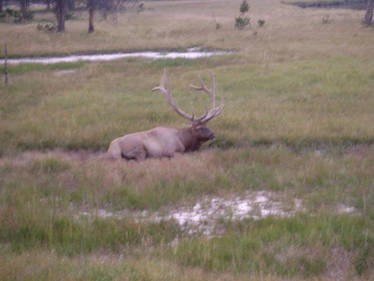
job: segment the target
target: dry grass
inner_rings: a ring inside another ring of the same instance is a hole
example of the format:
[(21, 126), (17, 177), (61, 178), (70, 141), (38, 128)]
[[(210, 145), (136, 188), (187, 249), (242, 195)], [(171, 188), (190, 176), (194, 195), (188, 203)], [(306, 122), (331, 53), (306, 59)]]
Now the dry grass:
[[(182, 59), (159, 61), (129, 59), (112, 62), (82, 63), (49, 67), (28, 65), (10, 68), (10, 86), (0, 85), (0, 265), (0, 280), (249, 280), (371, 280), (373, 255), (374, 153), (374, 96), (373, 29), (360, 25), (362, 12), (345, 9), (317, 10), (283, 5), (274, 0), (250, 2), (251, 28), (239, 32), (233, 28), (240, 1), (209, 0), (205, 1), (163, 1), (145, 2), (146, 11), (138, 15), (132, 12), (119, 15), (119, 24), (97, 20), (95, 34), (86, 34), (87, 14), (78, 12), (75, 20), (67, 22), (67, 32), (63, 34), (37, 32), (37, 21), (54, 18), (49, 13), (37, 14), (34, 22), (20, 25), (0, 24), (0, 45), (8, 42), (10, 54), (16, 56), (95, 51), (184, 48), (194, 45), (212, 48), (237, 49), (237, 54), (191, 61)], [(195, 80), (195, 72), (214, 72), (217, 83), (217, 95), (226, 97), (224, 113), (209, 124), (219, 137), (199, 152), (177, 156), (172, 159), (152, 159), (141, 163), (103, 160), (103, 154), (112, 139), (126, 133), (148, 129), (159, 125), (184, 126), (179, 117), (170, 110), (162, 96), (153, 95), (149, 89), (158, 84), (163, 68), (169, 68), (175, 98), (186, 111), (202, 111), (207, 99), (198, 95), (187, 95), (186, 85)], [(296, 197), (302, 199), (307, 214), (285, 219), (270, 218), (258, 221), (222, 222), (223, 236), (211, 240), (201, 236), (188, 237), (173, 223), (144, 224), (127, 218), (122, 220), (95, 218), (91, 220), (75, 220), (77, 212), (96, 209), (151, 211), (178, 205), (191, 205), (206, 195), (239, 196), (249, 190), (275, 191), (286, 202)], [(353, 215), (336, 214), (340, 204), (356, 207)], [(258, 18), (267, 21), (262, 29), (256, 25)], [(322, 17), (328, 14), (331, 23), (322, 25)], [(60, 69), (75, 69), (62, 75)]]
[[(219, 281), (238, 281), (250, 279), (256, 281), (283, 281), (287, 280), (300, 281), (305, 279), (300, 278), (280, 277), (260, 274), (260, 275), (235, 274), (215, 273), (207, 272), (198, 268), (188, 267), (181, 267), (173, 263), (153, 258), (146, 255), (134, 258), (123, 255), (99, 254), (89, 255), (85, 257), (76, 257), (72, 258), (62, 257), (47, 251), (32, 251), (19, 255), (1, 255), (0, 259), (5, 266), (5, 270), (0, 272), (1, 279), (5, 281), (10, 280), (58, 280), (62, 278), (65, 280), (130, 280), (140, 280), (185, 281), (189, 280), (204, 281), (216, 280)], [(313, 280), (324, 281), (337, 280), (329, 277), (314, 278)], [(350, 279), (353, 280), (365, 280), (363, 279)]]
[[(146, 11), (139, 14), (130, 11), (119, 16), (118, 24), (115, 25), (109, 21), (102, 21), (98, 15), (96, 25), (97, 31), (93, 34), (87, 34), (87, 13), (77, 13), (77, 20), (67, 21), (67, 32), (63, 34), (46, 33), (37, 31), (35, 22), (11, 27), (7, 24), (0, 24), (0, 45), (8, 42), (10, 55), (27, 55), (92, 51), (127, 50), (162, 48), (184, 48), (195, 45), (228, 49), (240, 49), (249, 55), (252, 60), (261, 61), (268, 63), (293, 59), (298, 60), (317, 56), (325, 58), (342, 54), (373, 56), (373, 51), (366, 47), (373, 43), (372, 29), (361, 26), (362, 12), (342, 9), (331, 10), (305, 9), (284, 5), (276, 0), (269, 2), (255, 1), (251, 2), (250, 14), (252, 21), (252, 28), (241, 32), (234, 30), (234, 19), (237, 15), (240, 1), (227, 1), (210, 0), (201, 2), (193, 1), (165, 1), (145, 2)], [(328, 13), (334, 24), (322, 25), (321, 18)], [(36, 16), (37, 21), (43, 18), (52, 19), (52, 15), (44, 13)], [(257, 19), (262, 19), (266, 21), (264, 28), (257, 28)], [(221, 24), (221, 28), (216, 31), (216, 22)], [(22, 42), (28, 42), (27, 46)]]
[(38, 196), (49, 197), (48, 189), (63, 199), (61, 206), (66, 206), (70, 201), (74, 201), (74, 212), (90, 209), (101, 208), (112, 210), (132, 209), (139, 210), (160, 210), (179, 204), (192, 204), (205, 195), (229, 196), (242, 194), (249, 190), (267, 190), (280, 192), (280, 200), (288, 203), (288, 195), (302, 199), (306, 209), (310, 212), (331, 211), (335, 212), (341, 204), (355, 207), (357, 211), (364, 213), (371, 210), (366, 207), (373, 201), (372, 182), (374, 175), (372, 170), (373, 156), (373, 147), (362, 148), (366, 151), (365, 156), (356, 151), (343, 153), (324, 151), (295, 153), (293, 150), (282, 145), (268, 147), (251, 147), (222, 150), (216, 149), (185, 155), (178, 155), (172, 159), (158, 159), (148, 160), (140, 163), (108, 160), (103, 159), (104, 153), (51, 151), (47, 152), (26, 152), (17, 156), (3, 157), (0, 162), (0, 172), (3, 176), (4, 191), (16, 184), (26, 187), (33, 186), (33, 191), (42, 192)]
[(267, 67), (246, 62), (246, 57), (236, 55), (195, 61), (177, 60), (178, 61), (151, 62), (138, 59), (121, 62), (91, 64), (82, 66), (76, 72), (57, 77), (52, 71), (31, 71), (10, 76), (11, 85), (3, 91), (1, 99), (2, 126), (4, 134), (0, 136), (4, 140), (0, 151), (4, 154), (16, 149), (44, 149), (57, 148), (102, 150), (106, 149), (111, 140), (123, 134), (152, 128), (160, 125), (175, 126), (183, 126), (183, 122), (167, 105), (163, 97), (152, 94), (150, 89), (158, 84), (163, 68), (168, 66), (171, 70), (172, 88), (177, 102), (188, 111), (201, 111), (208, 102), (202, 95), (189, 95), (186, 90), (188, 84), (196, 80), (195, 75), (197, 68), (203, 72), (214, 71), (217, 82), (217, 95), (225, 97), (225, 109), (222, 115), (210, 124), (215, 131), (219, 131), (218, 138), (212, 145), (218, 147), (233, 146), (238, 147), (252, 144), (281, 142), (296, 146), (318, 146), (332, 144), (348, 145), (353, 144), (371, 144), (374, 138), (373, 113), (372, 108), (374, 101), (371, 89), (374, 83), (372, 76), (374, 64), (350, 57), (337, 57), (326, 60), (304, 60), (296, 62), (277, 63)]

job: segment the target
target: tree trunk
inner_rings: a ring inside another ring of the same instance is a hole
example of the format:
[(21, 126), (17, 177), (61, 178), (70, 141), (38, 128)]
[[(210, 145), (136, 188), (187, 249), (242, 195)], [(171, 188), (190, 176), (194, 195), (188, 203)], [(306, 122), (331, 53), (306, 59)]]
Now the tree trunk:
[(5, 85), (8, 85), (8, 70), (7, 63), (8, 55), (7, 48), (7, 44), (5, 44), (4, 53), (4, 71), (5, 81)]
[(47, 6), (47, 10), (50, 10), (51, 8), (51, 0), (47, 0), (45, 1)]
[(3, 11), (3, 0), (0, 0), (0, 13), (4, 12)]
[(66, 6), (66, 1), (64, 0), (56, 0), (56, 9), (57, 27), (57, 32), (65, 32), (65, 24)]
[(20, 6), (22, 18), (24, 20), (27, 16), (27, 0), (20, 0)]
[(367, 0), (367, 4), (366, 13), (364, 19), (364, 23), (368, 25), (371, 25), (372, 24), (373, 12), (374, 5), (373, 4), (373, 0)]
[(73, 0), (68, 0), (68, 7), (69, 11), (71, 11), (75, 10), (75, 1)]
[(91, 0), (88, 2), (89, 16), (89, 22), (88, 33), (90, 33), (94, 32), (94, 16), (96, 5), (95, 0)]

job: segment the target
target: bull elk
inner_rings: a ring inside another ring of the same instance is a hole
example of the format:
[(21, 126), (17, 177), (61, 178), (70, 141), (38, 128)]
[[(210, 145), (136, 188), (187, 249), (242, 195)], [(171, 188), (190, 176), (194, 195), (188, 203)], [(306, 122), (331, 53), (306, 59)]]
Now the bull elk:
[(224, 106), (223, 97), (221, 104), (216, 107), (215, 94), (215, 83), (213, 75), (211, 75), (211, 89), (207, 88), (202, 79), (198, 75), (200, 86), (190, 85), (191, 89), (204, 92), (210, 96), (211, 109), (207, 111), (201, 116), (196, 118), (194, 114), (190, 115), (185, 112), (177, 106), (171, 95), (171, 91), (168, 76), (165, 70), (159, 86), (153, 88), (152, 91), (160, 91), (166, 98), (170, 106), (177, 114), (190, 121), (190, 126), (186, 128), (157, 127), (150, 130), (125, 135), (121, 137), (114, 139), (109, 146), (108, 153), (111, 157), (118, 159), (135, 160), (143, 160), (147, 158), (173, 157), (175, 153), (181, 153), (198, 150), (202, 144), (214, 138), (215, 134), (206, 126), (207, 122), (217, 116), (222, 112)]

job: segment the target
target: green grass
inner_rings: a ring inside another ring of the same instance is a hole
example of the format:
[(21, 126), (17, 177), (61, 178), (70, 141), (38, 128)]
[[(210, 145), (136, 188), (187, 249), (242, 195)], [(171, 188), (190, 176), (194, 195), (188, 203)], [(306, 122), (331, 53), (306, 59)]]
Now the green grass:
[[(232, 65), (238, 60), (235, 56), (230, 59), (217, 57), (210, 62), (206, 59), (180, 64), (169, 59), (162, 63), (141, 60), (129, 61), (125, 64), (115, 63), (97, 63), (87, 67), (83, 66), (75, 73), (62, 76), (50, 75), (40, 75), (38, 71), (23, 75), (10, 76), (11, 84), (8, 88), (3, 88), (1, 111), (4, 117), (0, 121), (4, 129), (0, 135), (0, 139), (8, 140), (11, 135), (11, 141), (3, 141), (2, 154), (12, 149), (49, 149), (56, 148), (104, 150), (111, 140), (125, 132), (131, 132), (148, 129), (162, 124), (179, 126), (183, 124), (177, 115), (170, 110), (162, 96), (154, 94), (149, 90), (158, 83), (163, 66), (169, 65), (174, 93), (179, 104), (189, 110), (202, 111), (207, 100), (197, 94), (187, 94), (186, 89), (188, 82), (195, 80), (194, 69), (203, 67), (214, 71), (218, 86), (218, 96), (225, 96), (225, 110), (218, 122), (213, 121), (212, 126), (221, 132), (213, 146), (222, 147), (238, 147), (249, 144), (269, 144), (281, 142), (296, 148), (305, 147), (316, 147), (333, 145), (348, 146), (354, 144), (372, 144), (374, 139), (374, 130), (371, 122), (373, 115), (371, 108), (374, 101), (370, 92), (374, 82), (372, 75), (374, 65), (370, 63), (361, 64), (352, 58), (337, 57), (324, 61), (304, 61), (296, 63), (277, 64), (266, 69), (254, 69), (254, 64)], [(81, 83), (90, 78), (91, 84)], [(145, 78), (139, 78), (140, 73), (144, 73)], [(228, 63), (223, 72), (221, 66)], [(139, 107), (143, 111), (139, 115)], [(252, 124), (247, 130), (247, 124)]]
[[(15, 65), (8, 65), (7, 70), (9, 75), (15, 74), (19, 74), (29, 72), (35, 71), (54, 70), (66, 70), (77, 69), (81, 67), (86, 63), (84, 62), (62, 62), (64, 63), (48, 64), (27, 63), (23, 63)], [(0, 72), (4, 72), (4, 65), (0, 66)]]
[[(38, 248), (53, 250), (60, 254), (67, 255), (86, 254), (95, 251), (103, 250), (117, 253), (126, 248), (144, 246), (145, 241), (151, 241), (145, 246), (149, 247), (163, 243), (169, 243), (174, 239), (179, 231), (175, 224), (167, 223), (152, 223), (143, 225), (122, 219), (123, 220), (92, 218), (82, 219), (75, 221), (70, 218), (56, 215), (48, 217), (30, 218), (30, 221), (25, 214), (21, 219), (25, 222), (8, 226), (6, 222), (2, 222), (3, 227), (0, 235), (2, 243), (10, 243), (10, 248), (14, 251), (20, 253), (31, 249)], [(36, 222), (38, 221), (44, 220), (42, 224)]]
[[(186, 62), (184, 60), (156, 62), (138, 59), (113, 62), (84, 64), (74, 73), (56, 77), (51, 69), (18, 72), (11, 75), (11, 85), (2, 88), (1, 119), (2, 158), (0, 167), (1, 203), (1, 244), (6, 245), (6, 255), (16, 260), (33, 251), (57, 252), (59, 256), (51, 267), (52, 273), (58, 275), (70, 265), (70, 261), (62, 261), (63, 257), (98, 255), (102, 252), (120, 255), (124, 248), (131, 258), (138, 249), (145, 249), (144, 259), (148, 262), (158, 255), (175, 270), (202, 269), (209, 275), (218, 272), (231, 276), (247, 274), (273, 276), (287, 280), (317, 278), (330, 274), (335, 251), (343, 251), (350, 265), (346, 275), (365, 279), (370, 272), (370, 261), (373, 257), (371, 236), (364, 236), (372, 232), (373, 180), (373, 150), (372, 101), (371, 95), (373, 64), (363, 64), (350, 57), (335, 57), (325, 61), (320, 60), (278, 63), (271, 66), (257, 68), (243, 56), (234, 55)], [(165, 65), (172, 74), (173, 93), (182, 108), (202, 110), (208, 101), (202, 96), (187, 93), (186, 86), (195, 79), (195, 70), (200, 69), (205, 80), (207, 71), (213, 71), (217, 81), (217, 95), (225, 97), (225, 112), (210, 124), (219, 137), (200, 151), (173, 159), (151, 160), (141, 163), (99, 160), (111, 139), (124, 133), (151, 128), (158, 125), (183, 126), (183, 121), (171, 111), (163, 97), (148, 91), (158, 83)], [(97, 209), (160, 212), (182, 204), (192, 205), (203, 196), (222, 196), (239, 195), (252, 190), (276, 191), (285, 205), (294, 197), (302, 199), (304, 208), (316, 218), (305, 215), (287, 219), (267, 219), (259, 222), (247, 221), (237, 224), (224, 221), (221, 226), (224, 236), (212, 240), (201, 237), (189, 238), (173, 222), (153, 223), (136, 222), (128, 218), (75, 218), (83, 210), (94, 214)], [(121, 266), (101, 265), (83, 265), (84, 271), (75, 271), (71, 278), (75, 280), (80, 278), (115, 279), (124, 274)], [(157, 280), (156, 275), (170, 276), (156, 266), (144, 277), (140, 268), (134, 269), (135, 278)], [(356, 207), (355, 215), (326, 215), (337, 212), (339, 204)], [(174, 246), (169, 243), (178, 237), (181, 241)], [(337, 268), (346, 266), (345, 262), (337, 261)], [(48, 274), (35, 271), (35, 278)]]
[[(136, 58), (107, 62), (84, 62), (49, 65), (25, 64), (9, 65), (9, 85), (0, 84), (0, 265), (0, 280), (343, 280), (371, 280), (373, 275), (374, 168), (374, 98), (372, 91), (374, 84), (373, 42), (372, 29), (361, 26), (362, 11), (302, 9), (273, 2), (253, 1), (249, 15), (254, 23), (261, 19), (267, 20), (264, 27), (238, 31), (234, 30), (234, 20), (241, 2), (215, 0), (210, 2), (168, 1), (146, 2), (146, 12), (136, 15), (131, 12), (119, 15), (118, 27), (98, 18), (95, 34), (87, 35), (87, 14), (78, 12), (74, 21), (68, 21), (66, 34), (37, 32), (36, 22), (54, 19), (50, 12), (36, 13), (34, 22), (18, 25), (0, 23), (0, 45), (8, 41), (10, 56), (42, 55), (114, 50), (183, 49), (198, 45), (204, 48), (236, 49), (238, 53), (194, 60), (151, 60)], [(210, 100), (204, 95), (189, 92), (188, 85), (196, 82), (198, 72), (208, 84), (210, 71), (216, 76), (217, 100), (224, 96), (225, 106), (223, 113), (208, 124), (218, 137), (197, 152), (177, 156), (172, 159), (152, 159), (140, 163), (104, 160), (103, 155), (112, 139), (122, 135), (161, 126), (184, 127), (186, 122), (171, 110), (163, 96), (150, 91), (159, 83), (164, 67), (169, 70), (173, 97), (186, 112), (203, 113)], [(176, 208), (193, 205), (207, 197), (235, 198), (256, 191), (266, 191), (292, 211), (295, 197), (302, 201), (302, 209), (292, 217), (236, 221), (223, 217), (216, 222), (215, 237), (207, 237), (198, 232), (193, 235), (173, 221), (137, 220), (139, 213), (163, 215)], [(351, 214), (341, 214), (342, 206), (355, 208)], [(101, 216), (103, 210), (124, 216)], [(327, 13), (331, 24), (322, 24), (321, 20)], [(222, 27), (215, 30), (216, 22)]]
[[(325, 276), (329, 271), (339, 269), (346, 276), (360, 276), (361, 280), (369, 280), (374, 246), (372, 223), (362, 218), (349, 216), (334, 216), (322, 214), (312, 217), (304, 215), (280, 220), (271, 218), (258, 221), (245, 220), (238, 223), (227, 222), (227, 233), (220, 237), (210, 238), (186, 238), (175, 245), (165, 244), (173, 235), (173, 229), (166, 225), (154, 226), (132, 226), (129, 222), (106, 220), (92, 220), (81, 233), (77, 223), (71, 223), (68, 218), (58, 218), (46, 234), (40, 230), (24, 227), (15, 233), (9, 246), (0, 250), (1, 257), (7, 265), (0, 274), (8, 281), (10, 268), (15, 270), (12, 276), (23, 276), (28, 268), (32, 270), (28, 280), (46, 279), (50, 276), (61, 276), (66, 273), (73, 280), (79, 280), (90, 277), (96, 280), (120, 280), (123, 273), (130, 274), (130, 280), (175, 280), (192, 280), (183, 274), (192, 274), (201, 268), (204, 273), (197, 280), (203, 280), (204, 276), (210, 280), (214, 274), (230, 276), (234, 279), (246, 276), (267, 276), (278, 275), (280, 279), (269, 278), (269, 280), (304, 280), (312, 277)], [(129, 248), (141, 244), (142, 253), (135, 253)], [(99, 247), (105, 248), (106, 255), (94, 250)], [(80, 270), (72, 265), (79, 260)], [(34, 269), (35, 265), (40, 261), (44, 262)], [(132, 259), (139, 261), (137, 265), (133, 264)], [(34, 260), (29, 259), (28, 254), (33, 255)], [(153, 251), (148, 247), (157, 246)], [(180, 273), (178, 278), (173, 274)], [(14, 253), (15, 246), (19, 247)], [(84, 253), (85, 259), (81, 260)]]
[[(363, 147), (364, 158), (360, 152), (343, 153), (329, 152), (322, 156), (313, 152), (296, 153), (284, 146), (273, 148), (255, 148), (230, 149), (222, 152), (218, 149), (197, 153), (173, 160), (152, 160), (140, 165), (132, 163), (115, 163), (99, 160), (99, 155), (88, 160), (79, 160), (79, 155), (68, 158), (57, 153), (53, 156), (44, 156), (38, 153), (32, 154), (20, 162), (11, 159), (3, 160), (0, 172), (2, 178), (3, 192), (12, 194), (15, 185), (30, 197), (49, 199), (54, 193), (65, 207), (71, 202), (79, 208), (104, 208), (112, 210), (132, 209), (137, 210), (157, 210), (180, 203), (194, 202), (202, 196), (200, 195), (242, 193), (248, 190), (264, 190), (290, 193), (302, 199), (310, 210), (319, 209), (333, 210), (340, 202), (363, 211), (374, 202), (372, 165), (374, 160), (373, 149)], [(15, 193), (16, 198), (21, 194)], [(189, 167), (186, 171), (183, 167)]]
[[(374, 242), (372, 234), (373, 225), (362, 219), (345, 216), (336, 217), (320, 215), (316, 217), (302, 216), (284, 219), (267, 219), (259, 221), (243, 221), (237, 224), (230, 225), (231, 231), (221, 237), (209, 239), (203, 238), (196, 238), (183, 241), (170, 251), (170, 256), (183, 265), (202, 267), (210, 271), (217, 271), (222, 272), (226, 271), (256, 273), (275, 273), (282, 276), (292, 277), (298, 275), (304, 278), (321, 275), (326, 270), (329, 259), (336, 259), (327, 249), (342, 249), (351, 254), (352, 265), (358, 274), (362, 274), (372, 267), (372, 257), (374, 250)], [(353, 249), (357, 250), (354, 254)]]
[[(347, 275), (362, 278), (370, 274), (372, 255), (372, 237), (364, 233), (372, 233), (373, 179), (373, 139), (371, 86), (373, 65), (357, 63), (353, 58), (334, 57), (326, 61), (288, 62), (258, 69), (253, 63), (237, 64), (237, 56), (192, 61), (185, 65), (183, 61), (150, 62), (140, 59), (82, 65), (75, 73), (56, 77), (53, 70), (46, 69), (12, 73), (10, 86), (2, 88), (1, 121), (2, 156), (0, 169), (1, 201), (1, 244), (6, 246), (6, 255), (16, 260), (33, 251), (57, 252), (59, 256), (51, 267), (52, 273), (58, 275), (70, 265), (70, 261), (62, 262), (63, 257), (98, 255), (102, 252), (118, 255), (129, 247), (128, 256), (133, 257), (132, 251), (144, 249), (147, 262), (155, 255), (177, 271), (185, 268), (202, 269), (209, 275), (218, 272), (232, 276), (249, 274), (301, 279), (318, 278), (332, 271), (330, 263), (336, 249), (345, 253), (350, 265)], [(183, 122), (169, 109), (163, 97), (148, 91), (159, 82), (161, 70), (166, 64), (172, 76), (173, 93), (182, 108), (203, 110), (206, 99), (196, 94), (187, 94), (186, 87), (189, 81), (195, 81), (195, 69), (204, 69), (203, 76), (207, 80), (206, 72), (213, 70), (217, 80), (217, 95), (226, 97), (224, 114), (210, 123), (219, 138), (198, 152), (171, 159), (151, 160), (141, 163), (99, 160), (112, 139), (122, 134), (161, 125), (182, 126)], [(220, 196), (239, 195), (252, 190), (276, 191), (284, 203), (295, 197), (302, 199), (305, 209), (316, 217), (302, 216), (286, 219), (268, 219), (258, 222), (246, 221), (238, 224), (226, 222), (222, 225), (224, 236), (210, 240), (202, 237), (183, 238), (185, 234), (174, 222), (144, 223), (125, 218), (75, 218), (82, 211), (108, 210), (161, 211), (183, 204), (192, 205), (203, 196)], [(83, 265), (84, 271), (75, 271), (71, 280), (82, 278), (115, 279), (124, 274), (120, 266), (101, 265)], [(169, 276), (157, 266), (144, 277), (138, 267), (134, 272), (134, 278), (157, 280), (155, 275)], [(339, 216), (326, 214), (337, 212), (339, 204), (356, 207), (356, 215)], [(49, 275), (35, 271), (34, 279)], [(169, 243), (178, 237), (180, 241), (174, 247)]]

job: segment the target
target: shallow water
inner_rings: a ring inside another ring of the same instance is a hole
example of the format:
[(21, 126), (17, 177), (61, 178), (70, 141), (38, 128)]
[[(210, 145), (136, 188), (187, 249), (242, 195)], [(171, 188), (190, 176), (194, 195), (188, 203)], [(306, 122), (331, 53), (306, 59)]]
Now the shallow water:
[(190, 234), (197, 233), (201, 233), (207, 236), (211, 236), (213, 234), (217, 234), (217, 222), (220, 220), (231, 220), (235, 221), (250, 218), (257, 220), (263, 218), (270, 216), (286, 217), (291, 216), (298, 212), (304, 211), (301, 200), (295, 198), (290, 206), (286, 206), (283, 202), (279, 200), (279, 194), (267, 191), (258, 191), (256, 192), (248, 192), (244, 195), (237, 197), (228, 198), (212, 197), (204, 197), (192, 206), (182, 206), (174, 208), (170, 208), (161, 212), (150, 212), (146, 211), (140, 212), (133, 212), (129, 210), (123, 210), (114, 213), (103, 209), (96, 210), (95, 214), (91, 212), (83, 212), (79, 215), (88, 216), (96, 215), (103, 218), (114, 217), (119, 219), (124, 217), (129, 216), (138, 221), (150, 221), (155, 222), (172, 220), (179, 224), (183, 230)]
[[(77, 55), (73, 55), (60, 57), (28, 57), (22, 58), (8, 59), (8, 64), (33, 63), (46, 64), (50, 64), (66, 62), (89, 61), (107, 61), (133, 57), (140, 57), (152, 59), (174, 59), (178, 58), (195, 59), (205, 57), (209, 57), (215, 55), (220, 55), (229, 54), (229, 52), (223, 51), (202, 51), (198, 48), (191, 48), (184, 52), (155, 52), (151, 51), (141, 52), (120, 52), (108, 54)], [(4, 64), (4, 59), (0, 59), (0, 64)]]

